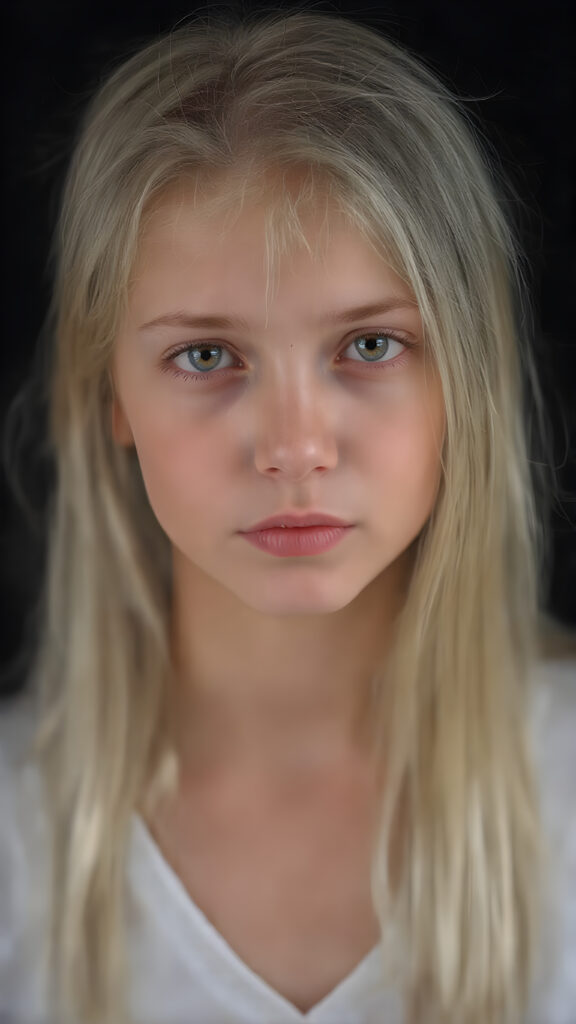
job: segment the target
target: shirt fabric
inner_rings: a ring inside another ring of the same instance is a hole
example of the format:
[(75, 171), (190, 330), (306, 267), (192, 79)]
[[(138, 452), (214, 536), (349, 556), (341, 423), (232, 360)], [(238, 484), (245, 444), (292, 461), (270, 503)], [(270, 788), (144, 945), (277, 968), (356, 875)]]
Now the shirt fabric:
[[(304, 1014), (247, 966), (201, 912), (164, 858), (140, 816), (133, 814), (126, 874), (129, 893), (138, 913), (129, 931), (129, 957), (134, 980), (130, 994), (133, 1024), (402, 1024), (402, 1006), (398, 991), (385, 986), (381, 972), (384, 939), (326, 997)], [(48, 858), (47, 825), (43, 812), (39, 772), (34, 762), (20, 763), (33, 726), (32, 701), (25, 695), (0, 711), (0, 1024), (57, 1024), (46, 1017), (44, 953), (38, 934), (46, 911)], [(552, 861), (550, 865), (551, 896), (540, 964), (534, 982), (526, 1024), (576, 1024), (576, 660), (541, 662), (538, 667), (538, 687), (531, 720), (531, 734)]]

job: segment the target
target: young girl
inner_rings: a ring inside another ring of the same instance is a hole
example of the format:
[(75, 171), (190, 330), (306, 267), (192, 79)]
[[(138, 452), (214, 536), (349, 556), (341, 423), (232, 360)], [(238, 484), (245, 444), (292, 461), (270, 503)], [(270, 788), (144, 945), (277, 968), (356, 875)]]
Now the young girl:
[(534, 475), (528, 434), (545, 419), (530, 349), (518, 256), (492, 174), (454, 97), (426, 68), (379, 33), (335, 15), (297, 11), (237, 21), (203, 15), (130, 57), (105, 82), (86, 113), (66, 182), (55, 248), (56, 278), (50, 320), (49, 435), (56, 471), (40, 632), (29, 688), (2, 716), (0, 1019), (5, 1024), (488, 1024), (572, 1024), (576, 1019), (576, 658), (551, 661), (542, 606), (549, 555), (543, 522), (554, 485)]

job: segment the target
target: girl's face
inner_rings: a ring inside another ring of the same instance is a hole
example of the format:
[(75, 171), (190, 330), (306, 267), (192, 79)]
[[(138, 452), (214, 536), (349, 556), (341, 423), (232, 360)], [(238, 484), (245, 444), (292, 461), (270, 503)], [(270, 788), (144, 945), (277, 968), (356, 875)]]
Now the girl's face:
[[(150, 215), (142, 238), (127, 312), (117, 337), (113, 366), (116, 396), (112, 421), (116, 442), (135, 446), (152, 509), (173, 546), (175, 565), (211, 586), (216, 582), (254, 610), (274, 615), (330, 612), (345, 607), (405, 552), (431, 515), (439, 483), (445, 412), (440, 385), (429, 359), (425, 362), (421, 319), (409, 288), (357, 232), (335, 215), (329, 242), (322, 259), (300, 247), (280, 262), (274, 294), (268, 294), (263, 208), (244, 209), (233, 227), (199, 218), (192, 197), (183, 192), (167, 197)], [(241, 534), (262, 519), (288, 509), (321, 510), (354, 524), (337, 546), (319, 555), (281, 558), (252, 546)], [(321, 223), (312, 216), (304, 221), (313, 254)], [(349, 312), (359, 307), (375, 307), (372, 312)]]

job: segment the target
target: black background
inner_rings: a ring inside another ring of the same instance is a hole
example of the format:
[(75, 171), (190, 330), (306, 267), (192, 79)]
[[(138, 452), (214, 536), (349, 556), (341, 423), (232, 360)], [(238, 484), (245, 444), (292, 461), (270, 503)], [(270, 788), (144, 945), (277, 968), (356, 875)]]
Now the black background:
[[(521, 218), (523, 244), (532, 272), (532, 295), (537, 327), (536, 352), (538, 369), (554, 431), (555, 461), (562, 490), (561, 502), (552, 513), (554, 563), (547, 609), (559, 620), (576, 630), (576, 346), (574, 340), (574, 210), (576, 173), (574, 115), (576, 45), (572, 4), (558, 0), (532, 5), (520, 2), (396, 2), (355, 5), (342, 2), (306, 4), (307, 10), (340, 12), (381, 30), (417, 53), (468, 102), (488, 142), (497, 149), (502, 167), (515, 186)], [(4, 150), (2, 194), (4, 255), (2, 281), (3, 334), (0, 375), (0, 429), (4, 431), (9, 402), (26, 379), (49, 299), (48, 252), (60, 185), (78, 115), (109, 65), (137, 40), (145, 41), (172, 28), (196, 10), (205, 12), (265, 10), (267, 5), (246, 2), (193, 6), (176, 2), (84, 3), (12, 0), (3, 5), (2, 121)], [(37, 590), (44, 556), (43, 517), (50, 477), (37, 470), (28, 481), (28, 497), (37, 517), (34, 531), (9, 491), (4, 473), (0, 478), (0, 611), (2, 615), (0, 673), (4, 690), (18, 685), (21, 668), (15, 657), (25, 644), (25, 620)], [(27, 441), (32, 452), (42, 426), (38, 425)]]

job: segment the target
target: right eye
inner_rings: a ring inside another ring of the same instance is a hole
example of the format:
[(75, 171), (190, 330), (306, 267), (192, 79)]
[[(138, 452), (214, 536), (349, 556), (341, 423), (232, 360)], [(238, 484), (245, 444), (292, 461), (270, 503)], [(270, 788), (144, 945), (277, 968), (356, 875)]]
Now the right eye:
[[(222, 344), (210, 343), (187, 344), (168, 354), (163, 361), (162, 371), (171, 373), (175, 376), (187, 379), (197, 379), (203, 376), (212, 376), (215, 369), (229, 369), (230, 367), (220, 365), (222, 361), (221, 351), (228, 354), (233, 358), (229, 349)], [(175, 362), (182, 357), (182, 363)]]

